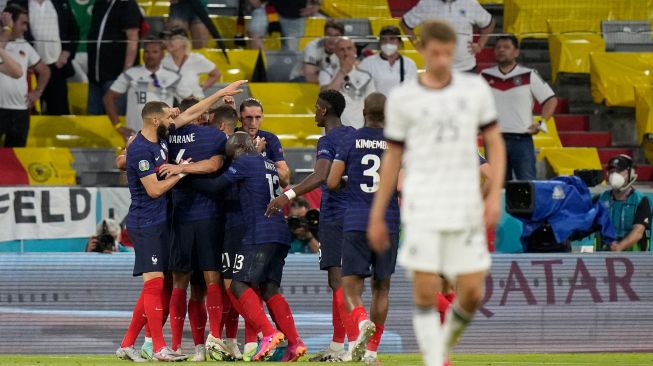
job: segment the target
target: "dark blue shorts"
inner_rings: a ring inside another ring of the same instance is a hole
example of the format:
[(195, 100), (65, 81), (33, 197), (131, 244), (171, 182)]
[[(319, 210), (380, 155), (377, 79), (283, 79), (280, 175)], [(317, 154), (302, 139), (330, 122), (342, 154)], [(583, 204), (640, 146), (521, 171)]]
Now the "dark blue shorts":
[(221, 271), (221, 265), (222, 243), (221, 227), (216, 220), (205, 220), (189, 222), (173, 222), (173, 237), (171, 245), (169, 270), (177, 272), (206, 271)]
[(320, 244), (319, 258), (321, 270), (327, 270), (332, 267), (342, 267), (342, 251), (343, 229), (343, 221), (332, 221), (330, 222), (320, 222), (318, 233)]
[(390, 248), (382, 254), (376, 254), (370, 249), (365, 232), (357, 232), (344, 232), (343, 240), (342, 276), (352, 276), (369, 277), (373, 275), (375, 280), (383, 280), (388, 278), (394, 273), (396, 263), (398, 248), (398, 234), (390, 234)]
[(286, 257), (289, 250), (289, 245), (275, 243), (273, 244), (261, 244), (242, 246), (237, 253), (233, 268), (233, 280), (251, 284), (258, 284), (273, 283), (280, 287)]
[(233, 279), (233, 271), (237, 253), (240, 248), (246, 229), (245, 224), (230, 227), (225, 229), (223, 249), (222, 252), (222, 276), (226, 279)]
[(128, 227), (128, 234), (133, 244), (135, 255), (135, 260), (133, 272), (133, 276), (138, 276), (144, 273), (155, 272), (164, 272), (168, 271), (170, 244), (170, 226), (168, 221), (160, 224), (142, 228), (132, 227)]

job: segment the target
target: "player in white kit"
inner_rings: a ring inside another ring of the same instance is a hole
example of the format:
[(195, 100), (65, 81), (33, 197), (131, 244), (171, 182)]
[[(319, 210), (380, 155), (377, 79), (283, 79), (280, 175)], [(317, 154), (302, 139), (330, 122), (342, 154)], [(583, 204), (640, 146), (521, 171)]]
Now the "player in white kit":
[[(405, 173), (401, 216), (404, 230), (404, 242), (399, 254), (399, 263), (410, 271), (413, 279), (415, 304), (414, 325), (417, 341), (427, 366), (442, 366), (448, 352), (472, 318), (483, 297), (484, 278), (492, 263), (485, 240), (485, 227), (495, 226), (500, 214), (500, 194), (503, 184), (506, 157), (504, 144), (496, 122), (497, 113), (490, 88), (482, 78), (476, 75), (451, 71), (457, 35), (447, 23), (431, 20), (423, 23), (418, 48), (425, 62), (426, 71), (414, 80), (408, 81), (391, 92), (386, 103), (386, 125), (384, 133), (389, 144), (381, 163), (380, 187), (376, 193), (369, 220), (368, 239), (374, 250), (382, 251), (389, 245), (388, 233), (384, 218), (388, 203), (396, 187), (398, 174), (402, 164)], [(441, 285), (440, 273), (456, 287), (457, 297), (442, 326), (434, 302)], [(477, 146), (477, 134), (480, 129), (486, 144), (493, 178), (488, 191), (483, 198), (480, 186)]]

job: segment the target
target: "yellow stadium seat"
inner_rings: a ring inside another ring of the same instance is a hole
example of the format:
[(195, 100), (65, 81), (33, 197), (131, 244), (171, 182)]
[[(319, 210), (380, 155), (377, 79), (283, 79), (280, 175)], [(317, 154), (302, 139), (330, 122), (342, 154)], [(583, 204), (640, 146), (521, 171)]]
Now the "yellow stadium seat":
[(170, 9), (170, 2), (168, 1), (153, 1), (153, 3), (147, 10), (146, 15), (149, 16), (165, 16), (169, 15)]
[(283, 136), (288, 140), (294, 139), (287, 136), (293, 136), (297, 139), (297, 143), (301, 145), (302, 141), (313, 135), (322, 135), (322, 129), (317, 126), (314, 118), (314, 114), (265, 114), (263, 121), (261, 125), (261, 129), (271, 132), (280, 137)]
[(30, 185), (76, 185), (76, 172), (70, 165), (75, 161), (69, 149), (65, 148), (47, 147), (40, 148), (28, 147), (26, 148), (14, 148), (14, 153), (20, 162), (25, 168), (28, 173)]
[(370, 18), (374, 17), (389, 18), (391, 16), (387, 0), (358, 0), (354, 1), (350, 0), (325, 0), (322, 4), (320, 10), (332, 18)]
[(577, 73), (590, 74), (590, 68), (589, 55), (593, 52), (604, 52), (605, 48), (605, 42), (600, 34), (584, 33), (586, 34), (577, 33), (573, 34), (553, 34), (549, 36), (548, 40), (551, 63), (552, 77), (553, 82), (555, 82), (559, 73)]
[(540, 149), (538, 159), (545, 159), (551, 167), (555, 176), (566, 175), (573, 175), (574, 171), (578, 169), (584, 169), (601, 170), (602, 167), (597, 148), (573, 148), (551, 147), (545, 147)]
[(321, 38), (319, 37), (315, 37), (311, 36), (309, 37), (303, 37), (300, 39), (299, 46), (299, 50), (302, 51), (303, 51), (306, 45), (307, 44), (315, 39)]
[(592, 96), (595, 103), (604, 103), (608, 106), (635, 107), (635, 87), (639, 85), (646, 85), (650, 86), (653, 82), (653, 53), (618, 53), (614, 52), (608, 53), (601, 52), (590, 54), (590, 75)]
[(649, 86), (638, 86), (635, 91), (636, 131), (637, 145), (641, 144), (645, 136), (653, 136), (653, 89)]
[[(236, 35), (237, 31), (237, 17), (233, 16), (218, 16), (210, 15), (211, 19), (213, 23), (219, 31), (222, 38), (226, 40), (224, 42), (226, 48), (231, 49), (235, 48), (234, 39)], [(209, 42), (209, 46), (212, 48), (218, 48), (217, 41), (216, 43), (212, 38)]]
[(231, 82), (243, 79), (251, 80), (259, 52), (258, 50), (227, 50), (229, 61), (228, 63), (221, 49), (211, 49), (207, 48), (207, 49), (196, 50), (205, 56), (214, 63), (218, 67), (222, 74), (222, 82)]
[(95, 147), (112, 148), (124, 146), (124, 140), (105, 115), (99, 116), (42, 116), (36, 115), (31, 117), (29, 133), (27, 143), (27, 147)]
[(599, 29), (601, 20), (620, 20), (653, 19), (653, 0), (623, 0), (615, 1), (605, 0), (588, 2), (582, 1), (554, 1), (532, 0), (504, 0), (504, 21), (503, 26), (504, 32), (516, 34), (519, 38), (547, 38), (547, 20), (552, 19), (577, 21), (582, 20), (599, 24), (592, 29)]
[(68, 97), (70, 113), (74, 115), (86, 115), (87, 113), (88, 87), (88, 83), (68, 82)]
[(293, 134), (278, 134), (277, 136), (279, 139), (281, 143), (284, 148), (303, 147), (303, 140), (298, 137), (297, 135)]
[(327, 19), (322, 17), (308, 17), (305, 21), (305, 26), (304, 37), (322, 37), (324, 34), (324, 27), (326, 23)]
[(537, 134), (533, 136), (533, 141), (535, 148), (552, 147), (562, 147), (562, 145), (558, 133), (557, 129), (556, 124), (553, 118), (550, 118), (546, 123), (547, 132), (541, 131)]
[(260, 100), (264, 107), (265, 113), (278, 114), (299, 114), (314, 113), (314, 108), (319, 92), (319, 87), (317, 84), (301, 83), (250, 83), (249, 87), (251, 95)]

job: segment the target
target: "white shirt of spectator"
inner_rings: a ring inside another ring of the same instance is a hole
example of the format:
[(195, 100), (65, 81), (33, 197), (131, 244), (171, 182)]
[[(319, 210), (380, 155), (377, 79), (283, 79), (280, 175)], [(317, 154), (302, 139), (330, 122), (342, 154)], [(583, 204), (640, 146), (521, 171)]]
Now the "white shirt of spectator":
[(22, 71), (22, 77), (15, 79), (4, 74), (0, 73), (0, 108), (14, 110), (28, 110), (27, 94), (28, 92), (27, 73), (28, 68), (36, 66), (41, 60), (40, 56), (28, 42), (22, 39), (6, 43), (5, 50), (20, 64)]
[(62, 51), (62, 47), (59, 30), (58, 19), (58, 15), (54, 6), (50, 0), (46, 0), (41, 3), (35, 0), (29, 0), (29, 19), (31, 32), (35, 40), (34, 47), (37, 52), (41, 57), (43, 62), (48, 65), (55, 63), (58, 59)]
[(296, 65), (293, 69), (290, 76), (290, 80), (303, 76), (303, 65), (308, 64), (316, 66), (320, 70), (328, 70), (333, 71), (339, 67), (339, 58), (334, 54), (327, 54), (324, 47), (324, 39), (315, 39), (306, 44), (303, 51), (303, 62)]
[(477, 134), (479, 129), (496, 121), (497, 113), (492, 94), (487, 84), (480, 76), (454, 71), (451, 83), (442, 89), (432, 89), (422, 85), (418, 79), (408, 81), (393, 90), (387, 99), (385, 112), (386, 122), (384, 133), (387, 139), (404, 143), (403, 166), (405, 170), (404, 188), (402, 192), (402, 222), (434, 230), (465, 230), (476, 225), (482, 225), (483, 207), (480, 187), (479, 161), (477, 149)]
[[(128, 128), (138, 132), (142, 127), (142, 123), (141, 112), (143, 107), (147, 102), (154, 101), (161, 101), (166, 103), (171, 107), (176, 93), (176, 88), (180, 78), (178, 74), (163, 68), (153, 73), (145, 68), (145, 66), (141, 65), (131, 68), (120, 74), (116, 81), (111, 85), (110, 89), (115, 92), (122, 94), (127, 93), (127, 107), (126, 124)], [(156, 75), (156, 80), (158, 80), (158, 88), (152, 75)]]
[(420, 2), (403, 16), (403, 20), (406, 25), (411, 28), (415, 28), (421, 23), (426, 20), (434, 18), (448, 21), (453, 27), (457, 34), (456, 50), (455, 51), (453, 69), (463, 71), (468, 71), (476, 66), (476, 61), (475, 56), (471, 54), (468, 45), (473, 39), (473, 27), (484, 28), (490, 25), (492, 17), (476, 0), (457, 0), (453, 1), (431, 0), (420, 0)]
[(534, 104), (533, 97), (541, 104), (555, 95), (554, 91), (551, 88), (540, 76), (535, 70), (517, 64), (516, 67), (506, 74), (502, 73), (497, 66), (483, 70), (482, 75), (490, 86), (497, 104), (498, 112), (498, 120), (500, 127), (502, 133), (514, 133), (523, 134), (528, 133), (528, 128), (533, 122), (532, 108)]
[(402, 56), (391, 65), (386, 56), (381, 53), (365, 58), (359, 65), (359, 69), (369, 72), (372, 76), (376, 91), (382, 93), (387, 96), (392, 89), (401, 84), (401, 63), (403, 59), (403, 65), (404, 81), (412, 80), (417, 77), (417, 67), (414, 61), (407, 57)]
[[(345, 78), (345, 82), (339, 91), (343, 94), (346, 102), (345, 108), (341, 116), (341, 120), (344, 125), (351, 126), (357, 129), (363, 127), (364, 123), (363, 111), (365, 98), (370, 94), (376, 91), (372, 77), (370, 73), (354, 67)], [(322, 70), (319, 75), (319, 86), (329, 85), (335, 77), (339, 70), (339, 66), (332, 74), (326, 70)]]
[(205, 95), (200, 84), (200, 75), (209, 73), (215, 69), (216, 65), (204, 56), (196, 53), (190, 53), (187, 58), (180, 67), (176, 65), (171, 55), (167, 54), (162, 61), (162, 67), (179, 74), (181, 78), (178, 87), (178, 94), (181, 99), (192, 96), (202, 99)]

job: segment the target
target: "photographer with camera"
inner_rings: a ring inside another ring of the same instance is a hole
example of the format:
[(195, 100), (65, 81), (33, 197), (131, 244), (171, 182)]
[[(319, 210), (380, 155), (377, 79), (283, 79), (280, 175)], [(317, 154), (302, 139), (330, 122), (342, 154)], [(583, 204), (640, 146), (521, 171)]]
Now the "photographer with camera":
[(287, 220), (291, 236), (291, 248), (289, 253), (317, 253), (319, 250), (319, 243), (316, 237), (319, 221), (319, 211), (311, 208), (309, 204), (304, 198), (298, 197), (291, 201)]
[(638, 177), (631, 157), (622, 154), (612, 157), (608, 163), (608, 175), (607, 180), (612, 189), (605, 191), (598, 200), (609, 213), (613, 225), (616, 231), (616, 241), (601, 240), (599, 250), (622, 251), (649, 251), (650, 227), (652, 214), (649, 199), (632, 187)]
[(119, 223), (112, 219), (108, 218), (99, 223), (97, 227), (96, 235), (92, 236), (87, 243), (85, 251), (88, 252), (105, 253), (109, 254), (115, 252), (131, 252), (128, 248), (120, 243), (118, 240), (120, 236), (121, 230)]

